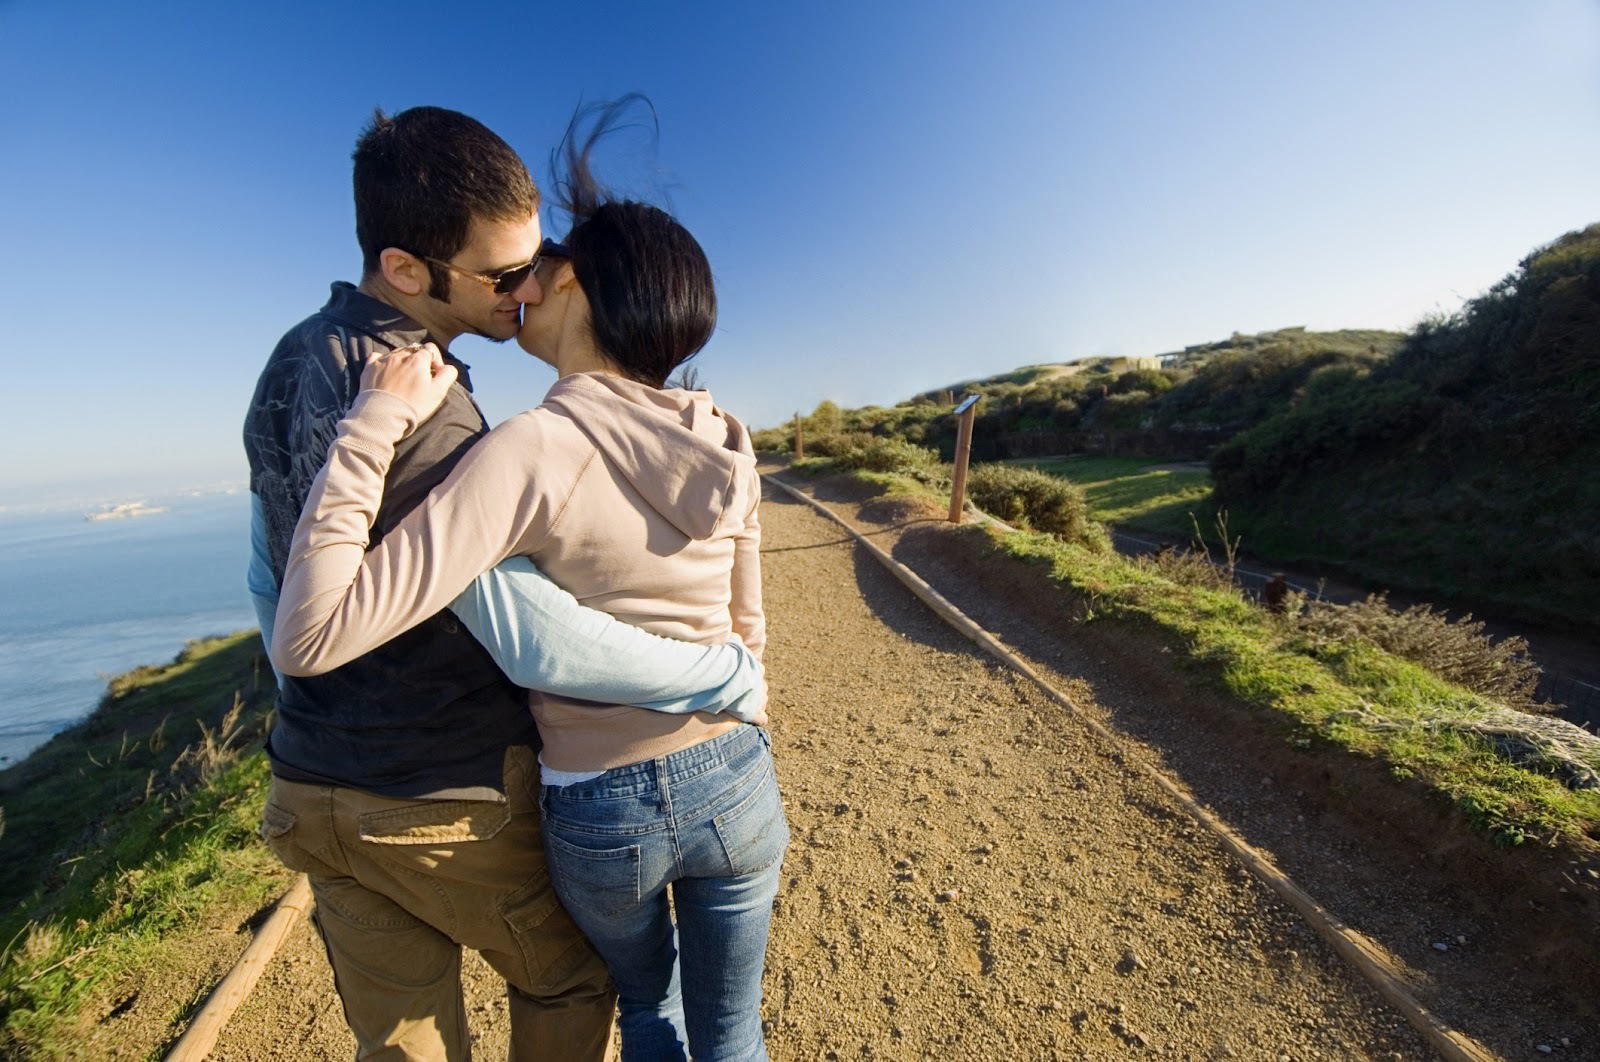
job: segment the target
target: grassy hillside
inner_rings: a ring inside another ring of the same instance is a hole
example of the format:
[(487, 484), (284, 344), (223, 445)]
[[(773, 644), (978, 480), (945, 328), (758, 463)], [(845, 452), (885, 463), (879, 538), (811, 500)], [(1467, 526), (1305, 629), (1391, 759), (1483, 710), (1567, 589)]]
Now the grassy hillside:
[(273, 676), (266, 666), (254, 631), (191, 644), (172, 664), (138, 669), (114, 680), (95, 714), (0, 775), (6, 857), (0, 867), (0, 1058), (107, 1057), (109, 1045), (98, 1041), (95, 1018), (134, 1007), (162, 1009), (156, 1025), (176, 1027), (210, 983), (196, 973), (191, 940), (216, 924), (236, 926), (283, 889), (287, 875), (256, 837), (269, 774), (260, 746), (272, 699)]
[[(1455, 314), (1426, 321), (1408, 335), (1374, 331), (1311, 332), (1293, 328), (1198, 345), (1152, 359), (1105, 359), (1058, 365), (1036, 365), (922, 394), (893, 406), (843, 410), (826, 401), (803, 423), (809, 452), (830, 457), (889, 438), (950, 461), (958, 427), (950, 402), (968, 391), (981, 394), (971, 450), (974, 461), (1024, 461), (1087, 486), (1097, 517), (1182, 534), (1189, 509), (1228, 509), (1230, 527), (1254, 552), (1287, 563), (1333, 564), (1358, 579), (1592, 634), (1600, 633), (1600, 614), (1591, 605), (1600, 586), (1600, 224), (1536, 250), (1499, 284)], [(1115, 516), (1115, 495), (1148, 489), (1103, 483), (1038, 459), (1070, 454), (1098, 458), (1209, 459), (1216, 492), (1208, 502), (1174, 481), (1174, 506), (1146, 505)], [(757, 433), (758, 447), (786, 451), (794, 444), (792, 425)]]
[(1217, 452), (1212, 463), (1217, 499), (1257, 550), (1281, 558), (1334, 562), (1362, 576), (1431, 592), (1437, 596), (1490, 602), (1504, 612), (1600, 631), (1594, 604), (1600, 586), (1600, 225), (1593, 225), (1532, 253), (1505, 279), (1454, 315), (1423, 323), (1392, 357), (1372, 364), (1329, 367), (1310, 377), (1297, 403), (1244, 431)]
[[(1104, 358), (1067, 364), (1037, 365), (920, 394), (895, 406), (844, 410), (827, 401), (802, 422), (806, 437), (814, 439), (845, 432), (896, 438), (938, 450), (948, 462), (955, 446), (956, 419), (949, 413), (954, 400), (970, 392), (983, 396), (974, 426), (973, 457), (980, 462), (1081, 452), (1201, 458), (1236, 432), (1290, 406), (1313, 375), (1335, 369), (1366, 369), (1386, 358), (1405, 338), (1397, 333), (1374, 331), (1309, 332), (1299, 327), (1249, 336), (1239, 335), (1152, 358), (1132, 359)], [(774, 450), (792, 447), (792, 424), (758, 433), (758, 446)]]

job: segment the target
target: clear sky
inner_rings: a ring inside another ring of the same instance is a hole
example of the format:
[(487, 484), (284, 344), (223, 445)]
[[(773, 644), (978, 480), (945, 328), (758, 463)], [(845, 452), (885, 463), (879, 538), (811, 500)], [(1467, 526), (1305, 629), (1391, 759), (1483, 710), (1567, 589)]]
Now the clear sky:
[[(1407, 328), (1428, 311), (1452, 310), (1508, 272), (1529, 249), (1600, 218), (1600, 4), (1590, 0), (1353, 0), (1340, 4), (1216, 2), (746, 3), (130, 3), (0, 0), (0, 302), (9, 346), (0, 430), (0, 506), (73, 489), (108, 496), (245, 478), (238, 428), (260, 366), (282, 331), (323, 303), (330, 280), (357, 278), (348, 152), (372, 109), (438, 103), (478, 116), (521, 151), (538, 181), (576, 103), (641, 90), (655, 102), (662, 126), (655, 159), (623, 158), (612, 172), (675, 211), (706, 247), (719, 283), (721, 322), (699, 368), (721, 404), (760, 427), (831, 398), (845, 405), (890, 404), (919, 391), (1028, 364), (1104, 354), (1147, 354), (1279, 326)], [(491, 422), (538, 402), (553, 376), (514, 347), (460, 341)]]

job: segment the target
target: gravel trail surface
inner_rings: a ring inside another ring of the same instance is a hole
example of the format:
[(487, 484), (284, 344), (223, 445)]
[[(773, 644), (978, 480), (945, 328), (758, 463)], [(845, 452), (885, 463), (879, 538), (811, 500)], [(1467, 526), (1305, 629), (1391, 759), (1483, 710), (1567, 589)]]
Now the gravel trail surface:
[[(1135, 766), (1012, 672), (997, 666), (928, 611), (834, 525), (782, 494), (770, 491), (762, 509), (772, 728), (792, 835), (768, 955), (764, 1012), (774, 1059), (1432, 1059), (1433, 1053), (1400, 1017)], [(319, 944), (302, 923), (225, 1030), (213, 1058), (347, 1059), (353, 1051)], [(469, 957), (466, 978), (479, 1058), (505, 1057), (505, 1008), (492, 973)], [(1068, 691), (1115, 726), (1117, 712), (1096, 705), (1097, 677)], [(983, 589), (981, 574), (968, 594), (991, 599), (1006, 588)], [(1159, 660), (1133, 660), (1121, 667), (1163, 667)]]

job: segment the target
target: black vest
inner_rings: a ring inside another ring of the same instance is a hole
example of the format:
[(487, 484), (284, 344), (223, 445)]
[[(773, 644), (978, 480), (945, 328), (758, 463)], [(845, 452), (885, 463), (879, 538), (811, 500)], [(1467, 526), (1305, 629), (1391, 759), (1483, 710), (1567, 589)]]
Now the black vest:
[[(538, 745), (525, 691), (508, 681), (484, 649), (447, 610), (362, 657), (320, 677), (283, 677), (268, 749), (275, 775), (297, 781), (337, 785), (398, 797), (494, 799), (501, 797), (503, 753), (512, 745)], [(287, 333), (269, 358), (247, 414), (244, 435), (253, 491), (261, 501), (273, 569), (280, 584), (295, 523), (341, 419), (358, 393), (360, 374), (370, 354), (426, 339), (423, 329), (398, 311), (346, 284), (335, 284), (328, 306)], [(374, 543), (441, 482), (487, 426), (471, 397), (467, 366), (448, 356), (461, 375), (440, 409), (397, 447), (374, 532)]]

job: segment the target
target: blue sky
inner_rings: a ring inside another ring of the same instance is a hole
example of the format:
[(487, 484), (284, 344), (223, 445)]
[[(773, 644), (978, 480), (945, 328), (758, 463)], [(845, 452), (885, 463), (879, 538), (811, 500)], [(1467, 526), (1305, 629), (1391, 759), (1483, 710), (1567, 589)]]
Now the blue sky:
[[(1112, 353), (1151, 353), (1277, 326), (1404, 328), (1485, 289), (1535, 246), (1600, 218), (1600, 6), (1591, 0), (1417, 0), (1326, 5), (1240, 2), (669, 4), (142, 4), (0, 0), (0, 301), (12, 350), (0, 433), (0, 505), (74, 492), (113, 497), (245, 477), (237, 430), (259, 368), (281, 332), (321, 304), (332, 279), (357, 279), (348, 151), (374, 106), (449, 105), (481, 118), (522, 152), (537, 180), (576, 103), (643, 90), (661, 115), (659, 151), (612, 161), (623, 188), (668, 204), (705, 245), (718, 279), (722, 319), (700, 370), (723, 406), (764, 427), (829, 397), (845, 405), (894, 402), (923, 390), (1032, 363)], [(552, 377), (516, 347), (459, 342), (492, 422), (538, 402)]]

